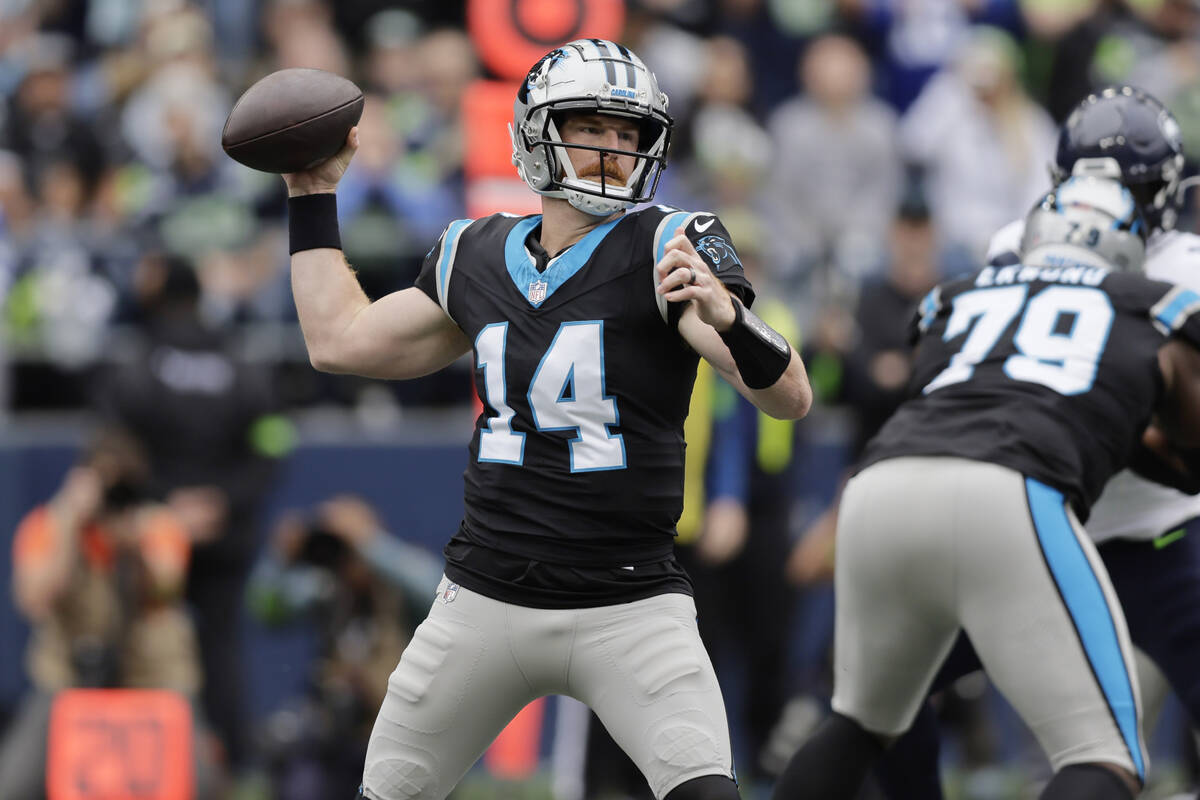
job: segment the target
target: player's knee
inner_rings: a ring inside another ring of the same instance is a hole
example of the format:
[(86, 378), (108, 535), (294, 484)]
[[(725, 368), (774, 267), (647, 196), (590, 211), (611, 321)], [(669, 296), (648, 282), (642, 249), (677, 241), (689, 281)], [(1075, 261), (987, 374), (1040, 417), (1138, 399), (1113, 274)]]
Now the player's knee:
[(439, 800), (442, 795), (438, 794), (439, 783), (436, 774), (423, 759), (398, 756), (370, 759), (365, 767), (360, 796), (366, 800)]
[(689, 780), (672, 789), (663, 800), (739, 800), (740, 796), (735, 782), (729, 777), (721, 775), (707, 775)]
[(1040, 795), (1040, 800), (1130, 800), (1134, 799), (1136, 781), (1131, 773), (1119, 767), (1093, 763), (1068, 765), (1057, 772)]

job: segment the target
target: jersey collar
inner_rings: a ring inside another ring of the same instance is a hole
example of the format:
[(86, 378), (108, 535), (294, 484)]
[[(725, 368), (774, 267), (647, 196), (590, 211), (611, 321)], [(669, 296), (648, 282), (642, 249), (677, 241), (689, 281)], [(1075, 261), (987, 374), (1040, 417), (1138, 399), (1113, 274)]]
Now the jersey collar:
[(595, 250), (607, 234), (623, 219), (625, 215), (592, 229), (584, 237), (563, 253), (550, 260), (544, 271), (538, 273), (536, 261), (526, 246), (526, 240), (542, 221), (541, 214), (520, 219), (508, 234), (505, 244), (505, 260), (508, 273), (516, 288), (533, 308), (538, 308), (564, 283), (579, 271), (590, 259)]

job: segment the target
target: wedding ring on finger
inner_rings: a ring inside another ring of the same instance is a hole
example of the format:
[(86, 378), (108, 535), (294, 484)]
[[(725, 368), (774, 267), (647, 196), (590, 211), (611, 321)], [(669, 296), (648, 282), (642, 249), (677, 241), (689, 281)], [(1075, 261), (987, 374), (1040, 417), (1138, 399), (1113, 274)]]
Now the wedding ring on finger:
[(688, 267), (690, 275), (690, 278), (687, 285), (692, 285), (696, 284), (697, 275), (695, 269), (692, 267)]

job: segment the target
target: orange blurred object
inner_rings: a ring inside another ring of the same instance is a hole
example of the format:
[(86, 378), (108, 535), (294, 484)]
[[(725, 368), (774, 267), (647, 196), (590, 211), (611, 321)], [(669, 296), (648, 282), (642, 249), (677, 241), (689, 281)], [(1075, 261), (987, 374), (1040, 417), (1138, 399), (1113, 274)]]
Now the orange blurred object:
[(466, 201), (468, 218), (477, 219), (501, 211), (523, 215), (541, 213), (540, 198), (518, 176), (512, 161), (512, 146), (507, 127), (511, 122), (518, 83), (498, 81), (479, 80), (472, 83), (463, 97), (462, 117), (470, 121), (465, 132), (464, 172), (466, 179)]
[(502, 779), (515, 780), (527, 779), (535, 773), (538, 767), (541, 733), (546, 699), (539, 698), (528, 705), (507, 725), (485, 753), (484, 764), (491, 774)]
[(191, 707), (182, 696), (166, 690), (102, 689), (63, 690), (54, 701), (50, 723), (46, 785), (48, 800), (192, 800), (194, 781)]
[(625, 0), (469, 0), (467, 11), (468, 30), (482, 61), (493, 72), (502, 77), (520, 80), (537, 61), (551, 49), (572, 40), (582, 38), (616, 39), (621, 34), (625, 19)]

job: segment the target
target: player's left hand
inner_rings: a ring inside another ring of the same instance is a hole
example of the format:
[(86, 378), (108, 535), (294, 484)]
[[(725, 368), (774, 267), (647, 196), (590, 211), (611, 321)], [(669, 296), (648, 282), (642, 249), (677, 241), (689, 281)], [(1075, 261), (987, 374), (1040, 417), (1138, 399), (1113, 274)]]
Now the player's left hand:
[(684, 227), (678, 227), (673, 238), (665, 244), (663, 257), (655, 266), (658, 293), (670, 302), (682, 302), (693, 301), (700, 319), (718, 331), (728, 330), (737, 318), (731, 297), (724, 284), (713, 275), (684, 232)]

